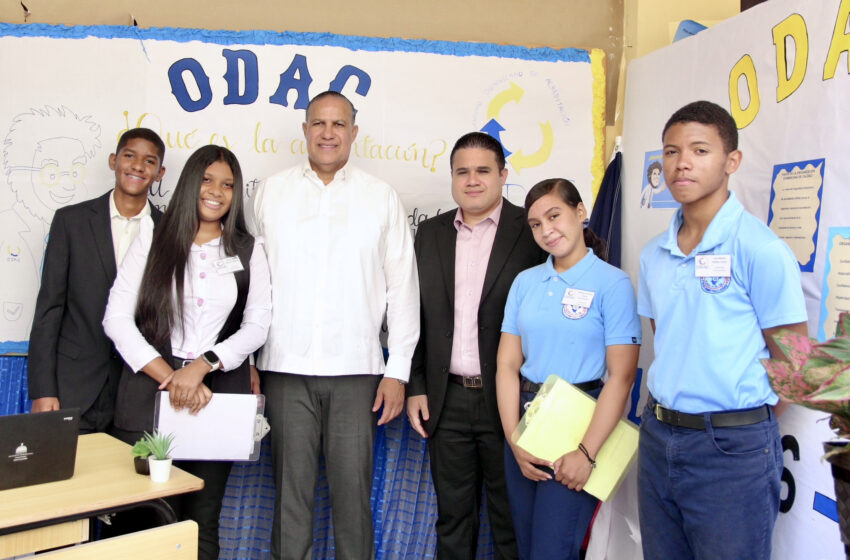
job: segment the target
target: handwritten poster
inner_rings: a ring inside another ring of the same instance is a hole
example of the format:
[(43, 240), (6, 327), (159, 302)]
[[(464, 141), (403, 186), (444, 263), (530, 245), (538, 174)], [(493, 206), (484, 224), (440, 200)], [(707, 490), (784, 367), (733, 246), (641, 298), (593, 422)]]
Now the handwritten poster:
[(825, 160), (820, 159), (774, 166), (768, 222), (769, 227), (791, 247), (803, 272), (811, 272), (814, 266), (822, 195)]
[(827, 244), (827, 256), (824, 272), (822, 294), (821, 300), (822, 304), (818, 335), (819, 340), (823, 341), (834, 336), (838, 315), (843, 311), (850, 311), (850, 227), (834, 227), (829, 229), (829, 236)]

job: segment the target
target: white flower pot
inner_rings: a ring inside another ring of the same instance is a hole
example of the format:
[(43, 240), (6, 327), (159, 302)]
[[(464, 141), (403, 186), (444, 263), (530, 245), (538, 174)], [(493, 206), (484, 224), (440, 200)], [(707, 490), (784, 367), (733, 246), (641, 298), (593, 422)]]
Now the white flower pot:
[(171, 466), (172, 462), (171, 458), (162, 460), (158, 460), (151, 456), (148, 458), (151, 482), (166, 482), (170, 479)]

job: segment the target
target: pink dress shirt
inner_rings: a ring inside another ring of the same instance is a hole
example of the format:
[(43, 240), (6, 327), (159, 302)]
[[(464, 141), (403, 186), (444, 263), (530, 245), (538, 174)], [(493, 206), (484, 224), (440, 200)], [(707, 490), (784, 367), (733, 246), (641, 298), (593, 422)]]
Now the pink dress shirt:
[(454, 224), (457, 230), (455, 265), (454, 325), (450, 372), (462, 376), (481, 376), (478, 341), (478, 311), (486, 273), (502, 209), (502, 202), (487, 218), (470, 228), (463, 220), (462, 210), (458, 208)]

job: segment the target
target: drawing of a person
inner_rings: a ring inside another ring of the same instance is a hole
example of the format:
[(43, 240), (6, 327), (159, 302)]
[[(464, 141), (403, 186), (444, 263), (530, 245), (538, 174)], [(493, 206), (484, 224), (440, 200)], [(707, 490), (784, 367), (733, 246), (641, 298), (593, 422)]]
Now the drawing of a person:
[(86, 184), (87, 165), (101, 146), (100, 137), (101, 128), (87, 116), (79, 116), (67, 107), (45, 107), (31, 109), (14, 117), (3, 144), (3, 165), (6, 182), (15, 201), (10, 207), (0, 213), (0, 276), (5, 279), (0, 286), (0, 343), (27, 340), (40, 276), (41, 263), (51, 220), (55, 211), (60, 207), (85, 200), (91, 197)]
[(653, 197), (664, 190), (666, 186), (662, 179), (662, 166), (657, 160), (648, 166), (646, 174), (648, 183), (641, 193), (641, 207), (651, 208)]

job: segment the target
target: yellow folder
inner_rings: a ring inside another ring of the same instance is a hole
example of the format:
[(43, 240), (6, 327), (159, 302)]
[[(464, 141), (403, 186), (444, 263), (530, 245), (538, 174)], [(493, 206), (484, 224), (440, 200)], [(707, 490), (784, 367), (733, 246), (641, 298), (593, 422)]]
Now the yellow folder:
[[(538, 458), (553, 462), (568, 452), (576, 449), (589, 426), (596, 404), (596, 400), (556, 375), (550, 375), (522, 417), (511, 439), (520, 447)], [(584, 490), (603, 501), (607, 501), (614, 496), (622, 481), (636, 459), (639, 433), (637, 427), (629, 420), (620, 420), (596, 456), (597, 468), (593, 470)]]

